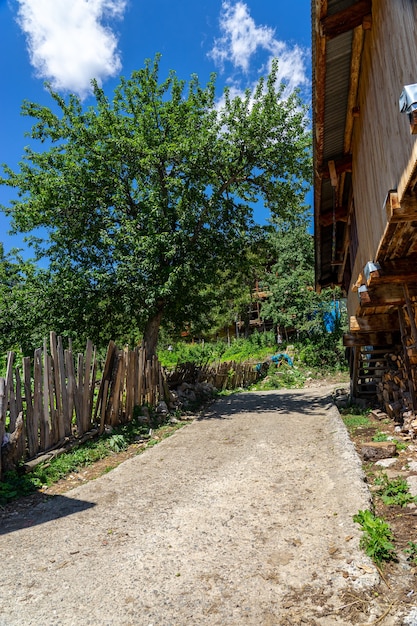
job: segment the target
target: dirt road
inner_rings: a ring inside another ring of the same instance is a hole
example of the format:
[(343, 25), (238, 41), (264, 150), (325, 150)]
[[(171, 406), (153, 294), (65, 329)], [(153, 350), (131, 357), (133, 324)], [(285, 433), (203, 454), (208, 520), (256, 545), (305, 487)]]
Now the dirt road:
[[(351, 517), (369, 503), (368, 491), (362, 478), (361, 466), (330, 396), (330, 387), (301, 390), (243, 393), (216, 402), (205, 415), (162, 442), (100, 478), (42, 504), (21, 516), (10, 517), (0, 530), (1, 579), (0, 602), (0, 626), (106, 626), (192, 626), (196, 625), (259, 626), (299, 624), (330, 626), (361, 623), (349, 610), (354, 596), (365, 592), (378, 582), (378, 573), (358, 547), (360, 533)], [(371, 624), (374, 615), (361, 615)]]

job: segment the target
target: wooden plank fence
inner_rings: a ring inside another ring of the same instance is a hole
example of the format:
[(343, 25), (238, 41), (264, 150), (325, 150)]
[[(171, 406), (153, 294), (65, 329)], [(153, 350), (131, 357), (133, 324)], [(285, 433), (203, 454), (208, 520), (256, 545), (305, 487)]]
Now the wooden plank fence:
[(244, 363), (238, 363), (234, 361), (229, 361), (213, 365), (209, 365), (199, 366), (193, 363), (180, 364), (167, 376), (170, 387), (178, 386), (184, 382), (190, 383), (201, 382), (205, 382), (209, 383), (219, 390), (243, 388), (247, 387), (254, 383), (266, 372), (265, 368), (256, 367), (256, 364), (246, 362)]
[(132, 419), (134, 407), (144, 405), (155, 406), (161, 399), (170, 397), (165, 376), (156, 357), (147, 360), (145, 348), (139, 347), (133, 350), (117, 348), (114, 342), (110, 340), (102, 372), (101, 380), (97, 380), (99, 365), (95, 349), (89, 340), (84, 354), (73, 355), (71, 343), (64, 350), (62, 338), (51, 331), (49, 341), (44, 340), (43, 347), (35, 350), (33, 360), (29, 357), (23, 357), (21, 369), (16, 365), (14, 352), (8, 353), (6, 376), (0, 379), (0, 443), (6, 443), (15, 430), (19, 414), (23, 415), (23, 429), (17, 445), (16, 458), (26, 460), (32, 459), (44, 452), (58, 447), (72, 438), (77, 439), (94, 428), (103, 433), (106, 425), (116, 426)]
[[(30, 460), (73, 440), (77, 441), (93, 430), (102, 434), (106, 425), (115, 426), (132, 420), (135, 407), (147, 405), (155, 408), (162, 399), (170, 406), (171, 398), (169, 383), (172, 387), (184, 382), (208, 382), (218, 389), (230, 389), (247, 386), (258, 380), (260, 373), (253, 365), (230, 362), (201, 367), (192, 364), (182, 365), (167, 377), (156, 356), (148, 359), (144, 347), (137, 347), (133, 350), (118, 348), (113, 341), (109, 343), (104, 363), (98, 363), (96, 351), (91, 341), (87, 341), (85, 353), (74, 355), (70, 341), (68, 347), (64, 349), (62, 338), (51, 332), (48, 343), (45, 339), (42, 348), (35, 349), (33, 359), (24, 356), (20, 369), (15, 362), (14, 352), (8, 353), (6, 376), (0, 379), (0, 444), (7, 443), (14, 433), (17, 440), (13, 460)], [(17, 423), (21, 414), (23, 418), (23, 427), (18, 437)], [(0, 480), (1, 476), (1, 457), (6, 455), (6, 448), (2, 446), (0, 450)]]

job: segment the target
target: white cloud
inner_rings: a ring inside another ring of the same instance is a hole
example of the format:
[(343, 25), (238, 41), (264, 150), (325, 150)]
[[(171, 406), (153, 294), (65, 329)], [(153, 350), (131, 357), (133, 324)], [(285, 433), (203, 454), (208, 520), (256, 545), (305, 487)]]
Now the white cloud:
[(296, 87), (308, 86), (309, 82), (306, 72), (306, 65), (307, 51), (296, 45), (292, 47), (285, 42), (275, 38), (275, 30), (267, 26), (258, 26), (250, 14), (248, 6), (244, 2), (238, 1), (233, 4), (228, 0), (224, 0), (220, 20), (221, 37), (215, 40), (214, 46), (209, 55), (219, 67), (223, 70), (226, 62), (230, 61), (234, 67), (248, 74), (253, 56), (260, 50), (266, 52), (267, 58), (266, 64), (269, 68), (273, 58), (277, 57), (279, 61), (278, 81), (287, 83), (287, 91), (292, 91)]
[(31, 63), (39, 76), (50, 81), (55, 89), (75, 92), (81, 96), (86, 96), (91, 90), (90, 80), (94, 77), (100, 82), (116, 74), (121, 68), (121, 61), (117, 46), (117, 38), (110, 28), (103, 23), (103, 19), (121, 18), (128, 0), (19, 0), (18, 22), (27, 37)]

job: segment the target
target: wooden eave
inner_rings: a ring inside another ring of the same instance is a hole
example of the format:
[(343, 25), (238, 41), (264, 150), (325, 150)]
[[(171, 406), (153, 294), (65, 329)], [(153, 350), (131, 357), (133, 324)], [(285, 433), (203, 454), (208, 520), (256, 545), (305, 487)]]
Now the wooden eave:
[(365, 19), (369, 23), (372, 9), (372, 0), (358, 0), (356, 3), (345, 9), (331, 15), (327, 15), (320, 20), (321, 30), (322, 35), (328, 39), (330, 39), (362, 25)]
[[(360, 67), (363, 44), (364, 30), (371, 27), (372, 0), (361, 0), (354, 2), (348, 7), (329, 15), (327, 0), (313, 0), (312, 7), (313, 23), (313, 138), (314, 172), (314, 218), (316, 263), (316, 290), (329, 284), (341, 284), (349, 250), (349, 206), (346, 202), (349, 192), (350, 178), (345, 175), (352, 170), (351, 147), (354, 119), (361, 113), (356, 105)], [(326, 75), (328, 64), (332, 62), (327, 53), (328, 41), (353, 29), (352, 41), (350, 51), (350, 71), (348, 81), (343, 87), (346, 94), (346, 116), (338, 131), (343, 141), (343, 154), (333, 155), (325, 155), (324, 150), (326, 127), (325, 99), (326, 95)], [(338, 229), (339, 236), (342, 246), (336, 258), (329, 259), (328, 255), (331, 245), (324, 243), (332, 235), (322, 230), (335, 222), (344, 222)], [(336, 201), (332, 211), (323, 206), (322, 184), (330, 178), (334, 186)], [(324, 275), (323, 266), (329, 267), (333, 268)]]

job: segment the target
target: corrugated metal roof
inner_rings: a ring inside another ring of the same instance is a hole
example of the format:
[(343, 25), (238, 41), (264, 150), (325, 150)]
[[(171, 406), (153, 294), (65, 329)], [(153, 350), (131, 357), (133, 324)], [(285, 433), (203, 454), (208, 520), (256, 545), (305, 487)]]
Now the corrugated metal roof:
[(327, 43), (326, 50), (327, 53), (325, 91), (325, 116), (324, 120), (325, 124), (323, 158), (326, 160), (343, 154), (344, 144), (344, 133), (347, 109), (348, 95), (350, 75), (352, 37), (352, 30), (331, 40)]
[[(345, 130), (349, 95), (353, 31), (351, 30), (326, 41), (325, 55), (324, 110), (319, 124), (323, 124), (322, 133), (322, 144), (319, 139), (315, 145), (314, 159), (316, 166), (322, 164), (325, 168), (328, 161), (342, 156), (344, 152)], [(328, 178), (320, 175), (319, 182), (320, 190), (315, 189), (315, 193), (319, 198), (319, 207), (315, 201), (315, 207), (318, 212), (316, 219), (316, 242), (318, 254), (316, 263), (319, 283), (326, 285), (337, 281), (338, 268), (332, 264), (334, 231), (332, 226), (319, 227), (319, 215), (333, 210), (334, 202), (334, 191)], [(320, 5), (316, 0), (312, 0), (313, 38), (313, 109), (315, 112), (316, 84), (320, 84), (321, 77), (314, 74), (316, 67), (323, 67), (320, 63), (316, 66), (317, 45), (322, 45), (316, 39), (316, 34), (320, 33), (320, 26), (315, 23), (317, 19), (316, 11), (320, 11)], [(328, 0), (326, 16), (333, 15), (351, 7), (357, 0)], [(339, 232), (339, 237), (343, 237), (343, 232)], [(313, 134), (316, 138), (316, 127)]]

